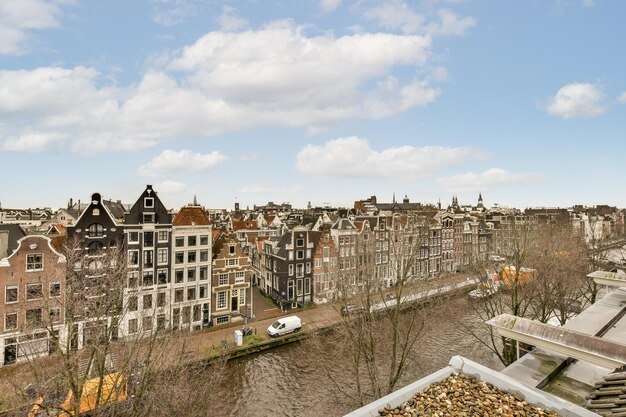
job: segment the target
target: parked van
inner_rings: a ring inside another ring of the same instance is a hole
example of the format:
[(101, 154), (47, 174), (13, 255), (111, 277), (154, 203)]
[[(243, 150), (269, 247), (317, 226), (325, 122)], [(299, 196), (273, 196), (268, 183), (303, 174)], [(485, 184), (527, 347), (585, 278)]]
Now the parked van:
[(300, 318), (296, 316), (290, 316), (281, 318), (276, 321), (268, 327), (267, 331), (269, 336), (273, 338), (274, 337), (282, 336), (286, 334), (294, 332), (298, 332), (301, 328), (302, 324)]

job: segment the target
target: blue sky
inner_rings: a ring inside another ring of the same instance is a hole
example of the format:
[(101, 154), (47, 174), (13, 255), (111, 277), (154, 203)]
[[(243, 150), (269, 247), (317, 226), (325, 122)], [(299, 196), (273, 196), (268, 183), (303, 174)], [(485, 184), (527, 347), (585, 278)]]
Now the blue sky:
[(487, 0), (310, 0), (306, 1), (120, 0), (0, 0), (0, 163), (2, 168), (0, 201), (3, 207), (63, 206), (69, 198), (87, 200), (96, 190), (108, 198), (133, 202), (147, 184), (152, 184), (168, 207), (178, 207), (192, 200), (194, 193), (207, 208), (289, 201), (297, 207), (327, 203), (351, 206), (354, 200), (376, 194), (382, 202), (406, 195), (413, 201), (449, 203), (453, 194), (463, 203), (474, 202), (481, 190), (486, 203), (522, 207), (608, 204), (626, 207), (626, 194), (621, 192), (626, 176), (621, 168), (626, 154), (626, 57), (624, 51), (626, 3), (618, 0), (535, 0), (522, 2)]

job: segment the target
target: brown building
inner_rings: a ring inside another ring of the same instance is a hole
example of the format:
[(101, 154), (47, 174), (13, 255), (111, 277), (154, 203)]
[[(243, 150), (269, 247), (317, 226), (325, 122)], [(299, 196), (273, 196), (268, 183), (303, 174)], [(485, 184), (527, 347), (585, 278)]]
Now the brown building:
[(325, 230), (320, 232), (319, 240), (315, 246), (315, 250), (313, 255), (314, 263), (313, 271), (314, 275), (314, 301), (318, 303), (335, 299), (337, 292), (337, 281), (338, 263), (337, 258), (338, 254), (336, 245), (333, 241), (329, 230)]
[(251, 272), (251, 264), (249, 256), (238, 243), (237, 235), (222, 233), (213, 242), (212, 264), (211, 301), (213, 325), (217, 325), (237, 321), (243, 321), (245, 317), (252, 317)]
[(53, 351), (56, 344), (50, 342), (51, 332), (59, 332), (64, 322), (63, 296), (65, 285), (66, 266), (65, 257), (52, 247), (50, 237), (32, 235), (19, 239), (17, 249), (9, 256), (0, 261), (0, 316), (2, 320), (0, 330), (0, 364), (7, 365), (35, 356), (46, 355)]

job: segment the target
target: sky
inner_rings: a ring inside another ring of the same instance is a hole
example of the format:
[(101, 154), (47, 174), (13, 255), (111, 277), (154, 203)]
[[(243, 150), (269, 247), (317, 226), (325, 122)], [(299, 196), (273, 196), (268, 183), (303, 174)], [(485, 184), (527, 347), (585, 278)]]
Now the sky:
[(0, 0), (0, 204), (4, 207), (64, 207), (69, 199), (86, 201), (97, 191), (105, 198), (133, 203), (150, 183), (166, 206), (175, 209), (196, 199), (207, 208), (232, 208), (236, 201), (243, 207), (269, 202), (290, 202), (296, 207), (331, 205), (352, 206), (354, 201), (376, 195), (381, 202), (407, 197), (413, 202), (449, 204), (454, 195), (463, 204), (475, 203), (480, 191), (487, 206), (535, 207), (608, 204), (625, 208), (626, 103), (625, 2), (618, 0), (539, 0), (517, 1), (483, 0), (130, 0)]

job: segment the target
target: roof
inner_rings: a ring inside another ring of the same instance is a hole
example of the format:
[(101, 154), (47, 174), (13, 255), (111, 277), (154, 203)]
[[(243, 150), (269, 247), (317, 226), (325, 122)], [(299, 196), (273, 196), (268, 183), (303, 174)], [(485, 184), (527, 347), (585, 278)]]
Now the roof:
[(8, 231), (8, 244), (7, 253), (0, 253), (0, 258), (3, 258), (11, 254), (18, 246), (18, 240), (27, 235), (26, 233), (19, 224), (0, 224), (0, 231)]
[(250, 230), (250, 229), (254, 230), (258, 229), (258, 226), (256, 221), (234, 221), (233, 220), (232, 225), (234, 231), (246, 229), (244, 230)]
[(187, 206), (181, 208), (174, 218), (173, 222), (173, 226), (196, 226), (211, 225), (211, 223), (207, 216), (202, 207), (191, 206)]
[(626, 372), (619, 372), (605, 376), (600, 382), (595, 384), (595, 388), (590, 394), (586, 406), (589, 410), (606, 417), (617, 417), (626, 415)]
[(119, 221), (123, 220), (126, 209), (123, 204), (119, 201), (106, 200), (102, 200), (102, 204), (108, 209), (113, 218)]
[[(523, 414), (519, 412), (515, 415), (540, 416), (593, 417), (594, 413), (555, 396), (524, 384), (506, 375), (459, 356), (453, 356), (448, 366), (346, 415), (345, 417), (370, 417), (382, 415), (404, 415), (407, 406), (417, 408), (417, 415), (433, 415), (439, 411), (438, 415), (465, 415), (469, 416), (496, 415), (497, 406), (505, 405), (515, 412), (522, 406)], [(402, 407), (402, 411), (394, 413), (398, 407)], [(428, 407), (432, 414), (424, 413)], [(448, 411), (455, 406), (455, 412)]]

